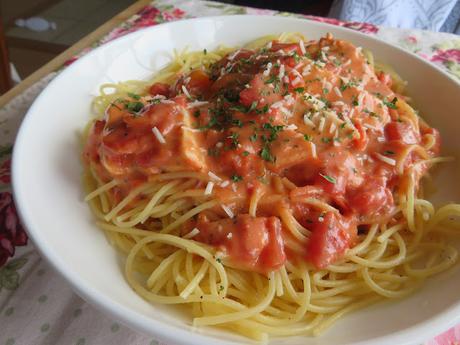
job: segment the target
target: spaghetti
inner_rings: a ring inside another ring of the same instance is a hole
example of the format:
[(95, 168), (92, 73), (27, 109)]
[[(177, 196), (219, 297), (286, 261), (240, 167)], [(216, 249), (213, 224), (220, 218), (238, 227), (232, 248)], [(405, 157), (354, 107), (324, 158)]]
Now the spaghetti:
[(423, 197), (419, 182), (433, 164), (448, 160), (439, 157), (440, 135), (419, 117), (403, 94), (404, 83), (390, 67), (375, 64), (371, 53), (328, 35), (320, 40), (307, 40), (299, 34), (285, 33), (280, 36), (263, 37), (237, 50), (221, 47), (211, 52), (176, 52), (172, 62), (149, 82), (137, 81), (103, 85), (93, 104), (98, 117), (88, 125), (84, 151), (86, 198), (111, 243), (126, 255), (125, 273), (127, 281), (137, 293), (150, 302), (189, 305), (195, 326), (216, 325), (260, 341), (272, 336), (318, 335), (343, 315), (381, 300), (406, 296), (419, 287), (427, 277), (446, 270), (457, 262), (458, 253), (448, 240), (453, 236), (458, 236), (460, 205), (450, 204), (437, 209)]

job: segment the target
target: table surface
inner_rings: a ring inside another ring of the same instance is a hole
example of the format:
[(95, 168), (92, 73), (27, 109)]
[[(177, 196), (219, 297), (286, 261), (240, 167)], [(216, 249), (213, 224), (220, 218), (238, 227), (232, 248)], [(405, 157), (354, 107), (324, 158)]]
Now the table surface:
[[(141, 0), (126, 9), (34, 73), (0, 98), (0, 235), (8, 236), (15, 232), (16, 252), (0, 270), (0, 345), (37, 344), (119, 344), (160, 344), (158, 340), (136, 332), (102, 314), (77, 296), (65, 281), (50, 268), (40, 257), (30, 241), (25, 246), (26, 235), (18, 221), (15, 208), (11, 197), (10, 172), (11, 154), (15, 136), (23, 117), (35, 98), (60, 71), (90, 50), (109, 41), (141, 28), (184, 18), (215, 15), (248, 14), (293, 16), (329, 23), (354, 29), (387, 41), (419, 55), (436, 64), (460, 82), (460, 37), (451, 34), (380, 27), (365, 23), (345, 22), (332, 19), (243, 7), (206, 1), (186, 0), (157, 0), (152, 3), (148, 0)], [(426, 345), (458, 345), (460, 341), (460, 325), (426, 342)]]

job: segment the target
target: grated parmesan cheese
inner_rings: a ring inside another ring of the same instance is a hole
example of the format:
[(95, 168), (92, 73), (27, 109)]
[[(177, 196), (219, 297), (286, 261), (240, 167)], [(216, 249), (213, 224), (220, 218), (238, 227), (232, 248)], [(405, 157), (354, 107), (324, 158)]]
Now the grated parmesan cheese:
[(362, 125), (364, 126), (363, 127), (373, 130), (377, 131), (380, 129), (376, 127), (366, 123)]
[(305, 114), (303, 118), (305, 124), (311, 127), (315, 127), (315, 124), (309, 119), (307, 114)]
[(304, 76), (308, 75), (311, 71), (312, 66), (313, 65), (309, 64), (308, 65), (304, 67), (302, 71), (302, 75)]
[(173, 100), (163, 99), (159, 101), (161, 102), (159, 103), (166, 104), (175, 104), (175, 102)]
[(153, 133), (157, 139), (161, 144), (165, 144), (166, 142), (165, 138), (163, 136), (160, 131), (159, 131), (157, 127), (153, 127), (152, 130)]
[(335, 85), (333, 89), (334, 91), (338, 97), (343, 97), (342, 93), (338, 87), (336, 86)]
[(229, 217), (230, 218), (234, 218), (234, 214), (230, 208), (226, 205), (222, 204), (221, 206), (224, 211)]
[(379, 153), (375, 153), (375, 156), (380, 160), (392, 166), (396, 166), (396, 160), (393, 159), (383, 155)]
[(324, 128), (326, 119), (324, 118), (326, 117), (322, 117), (320, 120), (320, 122), (318, 128), (319, 131), (322, 132)]
[(198, 129), (185, 126), (181, 126), (182, 129), (184, 130), (188, 130), (188, 131), (196, 133), (200, 133), (202, 131)]
[(193, 228), (190, 232), (183, 236), (184, 239), (190, 239), (194, 237), (200, 233), (200, 231), (197, 227)]
[(278, 76), (280, 80), (282, 79), (285, 73), (285, 68), (284, 64), (281, 64), (279, 70), (279, 74)]
[(208, 175), (211, 179), (213, 179), (217, 181), (222, 181), (222, 179), (218, 176), (212, 172), (210, 171), (209, 170)]
[(282, 106), (280, 107), (279, 108), (279, 109), (282, 113), (288, 117), (291, 117), (292, 115), (292, 113), (286, 108)]
[(299, 78), (302, 79), (302, 75), (294, 68), (293, 70), (292, 68), (292, 72)]
[(316, 145), (312, 142), (310, 142), (310, 145), (312, 157), (317, 158), (317, 154)]
[(195, 102), (188, 103), (188, 107), (190, 108), (197, 107), (208, 104), (210, 102), (204, 101), (193, 101)]
[(271, 108), (275, 108), (275, 109), (283, 106), (283, 102), (281, 101), (280, 101), (273, 103), (271, 106)]
[(306, 50), (303, 40), (300, 40), (299, 42), (299, 46), (302, 53), (304, 55), (306, 54)]
[(272, 64), (270, 61), (267, 65), (267, 68), (264, 70), (263, 75), (265, 76), (269, 76), (272, 66)]
[(206, 189), (205, 187), (204, 195), (210, 195), (212, 192), (214, 186), (214, 182), (210, 181), (207, 184)]
[(297, 77), (292, 81), (292, 85), (295, 86), (302, 82), (302, 79), (298, 77)]
[(189, 92), (185, 86), (186, 85), (182, 85), (182, 88), (181, 88), (183, 92), (186, 96), (186, 97), (190, 99), (192, 98)]
[(239, 54), (240, 50), (239, 48), (237, 51), (236, 51), (228, 57), (228, 60), (231, 61)]
[(224, 188), (228, 186), (230, 183), (227, 179), (226, 181), (223, 181), (220, 185), (220, 187)]
[(360, 93), (358, 97), (358, 102), (360, 106), (363, 102), (364, 96), (365, 98), (365, 93)]
[(335, 123), (332, 122), (329, 129), (329, 133), (331, 134), (336, 130), (336, 126)]

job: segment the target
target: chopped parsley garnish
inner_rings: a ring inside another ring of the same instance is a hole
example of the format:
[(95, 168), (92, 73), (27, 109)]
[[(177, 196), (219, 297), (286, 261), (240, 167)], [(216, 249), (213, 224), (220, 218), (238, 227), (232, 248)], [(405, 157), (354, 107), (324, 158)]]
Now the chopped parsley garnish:
[(245, 106), (237, 104), (238, 105), (234, 105), (230, 107), (230, 110), (237, 111), (243, 113), (247, 113), (248, 111), (248, 110)]
[(251, 112), (257, 108), (258, 102), (259, 101), (253, 101), (250, 106), (247, 112), (249, 112), (247, 113)]
[(196, 117), (199, 117), (201, 114), (200, 110), (195, 110), (193, 114), (195, 118)]
[(242, 180), (243, 178), (242, 176), (235, 174), (234, 173), (231, 177), (231, 180), (234, 182), (238, 182)]
[(277, 82), (279, 82), (279, 80), (278, 76), (273, 75), (263, 83), (267, 84), (271, 84)]
[(264, 123), (262, 127), (264, 128), (262, 129), (268, 130), (270, 134), (269, 138), (265, 141), (271, 142), (277, 139), (278, 135), (278, 133), (284, 129), (284, 126), (282, 125), (272, 125), (269, 123)]
[(306, 134), (304, 134), (304, 139), (307, 141), (311, 141), (312, 139), (310, 135)]
[(230, 110), (237, 111), (243, 113), (249, 113), (255, 110), (258, 111), (256, 110), (258, 103), (258, 101), (255, 101), (251, 103), (252, 104), (248, 107), (243, 106), (245, 105), (237, 104), (230, 107)]
[(262, 159), (268, 162), (275, 162), (276, 159), (275, 158), (271, 153), (269, 148), (267, 144), (266, 146), (263, 147), (259, 154)]
[(352, 103), (353, 106), (358, 106), (359, 104), (358, 100), (357, 100), (356, 96), (353, 96)]
[(299, 88), (294, 88), (294, 91), (298, 93), (303, 93), (305, 89), (304, 87), (297, 87)]
[(328, 175), (325, 175), (321, 173), (318, 174), (329, 182), (333, 184), (337, 183), (336, 182), (336, 179)]
[(235, 119), (232, 121), (233, 125), (234, 125), (240, 128), (243, 126), (243, 122), (242, 121), (238, 119)]
[(136, 100), (138, 100), (142, 97), (139, 95), (134, 93), (128, 92), (127, 95), (132, 98)]
[(242, 154), (244, 157), (248, 156), (250, 153), (247, 151), (243, 151)]
[(324, 94), (328, 94), (329, 93), (329, 89), (325, 88), (322, 89), (324, 90), (322, 90)]
[(239, 144), (239, 139), (238, 141), (239, 135), (239, 133), (233, 132), (228, 138), (232, 139), (231, 140), (232, 146), (231, 144), (232, 148), (237, 148)]
[(330, 143), (331, 141), (331, 139), (326, 137), (322, 137), (321, 140), (323, 143)]
[(141, 111), (144, 107), (144, 105), (142, 102), (136, 101), (134, 102), (127, 102), (125, 105), (126, 108), (129, 112), (133, 113), (137, 113)]
[(390, 102), (385, 99), (382, 100), (384, 104), (388, 107), (392, 109), (397, 109), (396, 103), (398, 99), (396, 98), (398, 97), (394, 97), (392, 101)]
[(300, 60), (300, 56), (297, 54), (298, 53), (294, 51), (292, 55), (292, 56), (294, 59), (297, 64)]
[(257, 133), (252, 134), (249, 138), (249, 139), (251, 142), (255, 142), (256, 141), (258, 136)]
[(260, 109), (257, 109), (255, 110), (257, 114), (263, 114), (267, 113), (269, 109), (269, 105), (267, 104), (265, 105)]

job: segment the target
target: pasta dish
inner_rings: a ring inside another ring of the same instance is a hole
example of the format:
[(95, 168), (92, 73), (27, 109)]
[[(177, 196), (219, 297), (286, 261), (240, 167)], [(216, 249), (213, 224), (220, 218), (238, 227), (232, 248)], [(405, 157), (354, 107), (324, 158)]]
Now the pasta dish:
[(97, 116), (88, 124), (84, 140), (83, 160), (86, 168), (84, 181), (88, 194), (86, 198), (110, 242), (125, 256), (125, 277), (135, 292), (151, 303), (188, 305), (194, 326), (220, 326), (259, 341), (278, 336), (318, 335), (343, 315), (385, 299), (401, 298), (415, 291), (426, 278), (449, 268), (457, 262), (458, 252), (449, 239), (458, 235), (460, 206), (452, 203), (436, 209), (424, 196), (421, 180), (434, 164), (450, 160), (440, 156), (440, 134), (421, 118), (404, 92), (405, 83), (391, 68), (374, 61), (371, 53), (329, 34), (318, 40), (308, 40), (298, 33), (285, 33), (279, 36), (262, 37), (238, 49), (221, 47), (213, 51), (177, 51), (171, 63), (148, 81), (128, 81), (117, 84), (104, 84), (93, 105)]

